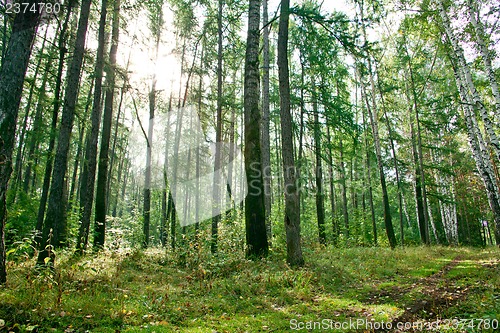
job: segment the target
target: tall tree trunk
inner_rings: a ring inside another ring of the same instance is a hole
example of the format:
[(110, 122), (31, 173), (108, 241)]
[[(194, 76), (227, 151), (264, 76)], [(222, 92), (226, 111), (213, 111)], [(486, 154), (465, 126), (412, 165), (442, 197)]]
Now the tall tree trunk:
[(315, 180), (316, 182), (316, 208), (318, 228), (319, 238), (319, 242), (322, 244), (326, 244), (325, 216), (324, 205), (323, 180), (322, 160), (321, 151), (321, 133), (319, 119), (319, 113), (318, 109), (316, 92), (313, 92), (314, 130), (315, 152), (316, 160)]
[(146, 163), (145, 170), (145, 182), (143, 192), (144, 197), (143, 200), (143, 241), (142, 245), (145, 249), (149, 246), (150, 230), (150, 219), (151, 197), (152, 153), (153, 132), (156, 101), (156, 75), (154, 75), (149, 96), (149, 123), (147, 137)]
[(336, 211), (335, 198), (334, 172), (333, 166), (334, 162), (332, 148), (332, 143), (330, 131), (330, 125), (327, 121), (327, 138), (328, 142), (329, 168), (328, 170), (329, 174), (330, 196), (331, 211), (332, 225), (332, 241), (333, 245), (337, 245), (339, 236), (339, 227), (336, 218), (335, 209)]
[[(410, 128), (412, 139), (412, 150), (414, 157), (416, 180), (416, 195), (419, 218), (423, 220), (423, 223), (421, 227), (421, 235), (425, 235), (422, 238), (425, 244), (430, 244), (429, 228), (430, 224), (430, 219), (426, 188), (425, 174), (423, 160), (422, 141), (419, 112), (418, 95), (415, 82), (415, 77), (413, 71), (413, 67), (410, 55), (406, 46), (405, 51), (408, 58), (408, 63), (409, 81), (411, 89), (411, 98), (407, 97), (412, 106), (409, 110), (410, 114)], [(415, 114), (416, 134), (414, 124), (411, 112), (413, 108)]]
[(341, 137), (339, 137), (339, 148), (340, 156), (339, 165), (341, 180), (341, 184), (342, 206), (342, 211), (344, 223), (344, 236), (347, 245), (349, 243), (350, 233), (349, 219), (348, 208), (347, 189), (346, 180), (346, 174), (344, 158), (344, 152), (343, 141)]
[(120, 0), (114, 0), (113, 19), (112, 28), (111, 45), (109, 59), (109, 65), (106, 72), (106, 92), (104, 108), (103, 124), (100, 149), (98, 170), (95, 215), (94, 247), (99, 249), (104, 247), (105, 237), (105, 228), (107, 207), (108, 187), (107, 188), (108, 178), (109, 144), (110, 144), (112, 121), (113, 107), (115, 84), (115, 72), (118, 44), (119, 32)]
[(411, 106), (409, 109), (410, 127), (410, 131), (412, 150), (413, 162), (415, 167), (415, 171), (414, 175), (415, 179), (415, 198), (417, 209), (417, 215), (421, 240), (423, 244), (430, 244), (429, 231), (428, 220), (424, 203), (422, 192), (422, 182), (420, 166), (418, 153), (417, 148), (415, 132), (413, 122), (411, 115)]
[(245, 59), (245, 78), (244, 82), (245, 144), (244, 148), (245, 160), (245, 169), (249, 193), (245, 199), (245, 225), (246, 229), (247, 257), (253, 257), (266, 256), (268, 253), (268, 246), (266, 226), (266, 217), (264, 187), (261, 162), (262, 158), (260, 146), (261, 142), (260, 129), (261, 123), (259, 105), (259, 99), (260, 95), (259, 86), (259, 44), (260, 4), (260, 0), (249, 0), (249, 15), (248, 24), (247, 45)]
[(77, 179), (78, 173), (81, 165), (80, 164), (84, 158), (83, 153), (84, 138), (85, 130), (85, 122), (81, 120), (79, 131), (78, 146), (77, 151), (75, 155), (75, 162), (74, 162), (72, 178), (68, 202), (72, 202), (74, 197), (75, 191), (79, 181)]
[(263, 16), (262, 20), (264, 25), (263, 32), (263, 56), (262, 85), (262, 132), (261, 134), (262, 140), (261, 144), (262, 148), (262, 164), (264, 187), (264, 196), (266, 223), (267, 238), (271, 243), (272, 235), (271, 210), (271, 170), (270, 147), (270, 41), (269, 43), (270, 27), (267, 25), (269, 20), (268, 13), (268, 0), (263, 0)]
[[(400, 178), (400, 174), (399, 169), (396, 152), (394, 141), (392, 128), (387, 112), (385, 102), (384, 95), (381, 88), (380, 80), (379, 78), (377, 82), (382, 105), (382, 109), (383, 113), (386, 123), (388, 131), (391, 150), (393, 157), (393, 161), (398, 191), (399, 218), (400, 222), (400, 228), (401, 246), (404, 246), (404, 228), (403, 217), (402, 192), (402, 188)], [(377, 71), (378, 74), (378, 68)]]
[[(368, 184), (368, 197), (370, 208), (370, 213), (372, 229), (373, 237), (373, 245), (378, 246), (378, 236), (376, 222), (374, 205), (373, 198), (373, 191), (372, 182), (371, 175), (372, 177), (371, 164), (370, 151), (368, 141), (368, 135), (367, 122), (364, 109), (362, 113), (363, 129), (364, 134), (365, 154), (365, 162), (366, 176), (366, 180)], [(364, 100), (364, 88), (362, 88), (361, 91), (362, 96), (362, 100)]]
[[(169, 164), (168, 158), (169, 154), (168, 150), (169, 148), (169, 144), (165, 144), (165, 155), (163, 169), (163, 185), (164, 187), (162, 191), (162, 214), (160, 231), (160, 235), (162, 246), (165, 247), (167, 243), (168, 235), (168, 226), (169, 216), (171, 209), (172, 204), (170, 196), (169, 186), (167, 176)], [(172, 110), (173, 94), (171, 90), (167, 113), (167, 118), (166, 137), (170, 137), (170, 113)]]
[[(486, 148), (482, 134), (478, 126), (471, 103), (465, 103), (462, 108), (466, 124), (469, 144), (471, 148), (474, 159), (476, 163), (476, 167), (483, 180), (486, 190), (488, 200), (493, 216), (495, 223), (495, 237), (497, 245), (500, 244), (500, 193), (499, 189), (489, 156), (488, 152)], [(459, 89), (461, 99), (465, 101), (469, 100), (466, 89), (463, 85), (458, 72), (458, 68), (454, 67), (454, 71), (456, 83)]]
[[(195, 224), (195, 245), (198, 250), (199, 244), (200, 233), (199, 229), (200, 225), (199, 221), (200, 199), (200, 188), (201, 158), (200, 159), (201, 150), (199, 146), (196, 149), (196, 185), (195, 194), (196, 192), (195, 201), (195, 220), (197, 221)], [(203, 78), (204, 60), (205, 44), (207, 40), (203, 39), (201, 52), (200, 59), (200, 72), (198, 86), (198, 101), (197, 110), (199, 119), (201, 119), (202, 113), (203, 87)]]
[(95, 68), (94, 72), (95, 82), (92, 111), (90, 132), (86, 142), (86, 149), (83, 175), (87, 178), (82, 180), (80, 192), (80, 208), (82, 211), (79, 232), (76, 247), (78, 253), (82, 253), (87, 248), (91, 216), (94, 200), (95, 181), (97, 160), (97, 149), (102, 110), (102, 86), (104, 66), (105, 32), (106, 27), (107, 7), (108, 0), (102, 0), (98, 37), (98, 44)]
[[(234, 208), (233, 203), (234, 198), (231, 186), (234, 182), (233, 181), (233, 176), (234, 168), (233, 163), (227, 164), (227, 191), (229, 195), (227, 197), (227, 207), (231, 207), (226, 213), (226, 217), (228, 221), (234, 221), (233, 212)], [(231, 108), (231, 117), (229, 129), (229, 143), (230, 147), (229, 152), (229, 161), (233, 161), (235, 156), (235, 131), (236, 115), (235, 108)], [(233, 82), (237, 82), (236, 76), (237, 72), (235, 69), (233, 77)]]
[[(365, 96), (367, 108), (370, 119), (377, 161), (382, 192), (384, 215), (384, 223), (387, 235), (391, 248), (395, 248), (396, 244), (396, 240), (393, 228), (386, 182), (381, 149), (378, 124), (378, 110), (376, 100), (376, 92), (371, 55), (367, 53), (367, 67), (371, 90), (372, 91), (371, 98), (371, 106), (365, 90)], [(363, 24), (362, 29), (364, 41), (368, 41), (365, 24)], [(364, 12), (363, 3), (360, 5), (361, 21), (364, 22)]]
[(213, 204), (211, 246), (211, 252), (215, 254), (217, 252), (218, 234), (218, 224), (221, 219), (220, 209), (221, 203), (221, 155), (222, 133), (222, 98), (223, 79), (222, 75), (223, 55), (223, 32), (222, 30), (223, 0), (218, 0), (218, 13), (217, 17), (218, 35), (217, 67), (217, 108), (216, 131), (216, 135), (214, 163), (213, 195), (212, 204)]
[(390, 211), (389, 201), (385, 176), (382, 158), (381, 147), (379, 135), (378, 122), (378, 116), (376, 104), (375, 99), (375, 89), (373, 81), (373, 77), (371, 77), (372, 95), (372, 106), (370, 107), (367, 100), (367, 108), (370, 118), (372, 129), (372, 133), (374, 140), (375, 150), (377, 161), (382, 192), (383, 205), (384, 211), (384, 223), (387, 235), (391, 248), (395, 248), (396, 244), (396, 240), (394, 232), (392, 223), (392, 219)]
[[(67, 50), (66, 46), (67, 40), (67, 31), (72, 11), (76, 1), (74, 0), (70, 0), (67, 9), (58, 40), (58, 49), (59, 53), (57, 73), (55, 79), (55, 83), (53, 104), (50, 131), (49, 144), (47, 150), (47, 158), (44, 175), (44, 179), (42, 187), (42, 191), (37, 216), (33, 246), (39, 248), (41, 243), (42, 231), (49, 191), (52, 174), (54, 155), (53, 150), (54, 150), (57, 134), (57, 129), (58, 117), (61, 104), (61, 99), (62, 81), (65, 61), (64, 61)], [(93, 83), (91, 85), (93, 88)]]
[(489, 118), (472, 81), (472, 76), (469, 68), (465, 60), (463, 50), (458, 43), (458, 41), (452, 30), (450, 21), (446, 12), (443, 0), (438, 1), (440, 15), (444, 29), (453, 49), (448, 54), (452, 61), (456, 83), (459, 90), (461, 99), (464, 103), (464, 116), (468, 130), (469, 140), (477, 168), (484, 181), (488, 199), (493, 215), (495, 222), (495, 236), (497, 244), (500, 244), (500, 196), (499, 185), (494, 173), (489, 152), (487, 151), (485, 143), (477, 122), (474, 111), (477, 110), (481, 115), (490, 147), (496, 159), (500, 158), (496, 137)]
[(285, 210), (284, 222), (285, 226), (287, 246), (287, 262), (293, 266), (302, 266), (304, 263), (301, 246), (300, 227), (300, 189), (297, 188), (298, 171), (295, 165), (293, 150), (292, 118), (290, 111), (290, 90), (289, 73), (288, 50), (288, 38), (289, 24), (290, 4), (290, 0), (282, 0), (281, 5), (279, 22), (278, 45), (279, 90), (280, 92), (280, 108), (282, 140), (282, 149), (284, 180)]
[[(282, 170), (282, 164), (280, 151), (279, 147), (281, 146), (280, 131), (280, 129), (276, 123), (277, 122), (274, 122), (275, 142), (274, 141), (275, 147), (275, 152), (277, 164), (277, 193), (282, 193), (284, 186), (284, 182), (283, 178), (281, 174)], [(281, 211), (282, 203), (282, 195), (277, 195), (278, 207), (278, 211)]]
[[(156, 72), (154, 72), (149, 95), (149, 121), (147, 139), (146, 163), (145, 170), (145, 181), (143, 193), (144, 193), (143, 208), (143, 241), (142, 246), (145, 248), (149, 246), (150, 230), (150, 220), (151, 198), (152, 153), (154, 120), (156, 104), (156, 96), (157, 92), (156, 89), (157, 79)], [(155, 26), (155, 56), (154, 61), (155, 67), (158, 60), (158, 56), (161, 36), (161, 31), (163, 23), (162, 6), (158, 4), (158, 8), (154, 8), (154, 17), (155, 21), (151, 23)]]
[[(66, 225), (66, 218), (64, 215), (67, 208), (60, 205), (65, 201), (63, 189), (65, 182), (70, 144), (70, 139), (73, 126), (76, 104), (78, 96), (79, 81), (85, 48), (85, 43), (89, 18), (91, 0), (82, 0), (76, 40), (72, 59), (68, 70), (67, 83), (65, 95), (58, 143), (54, 162), (53, 175), (50, 188), (50, 195), (48, 201), (47, 213), (44, 225), (39, 255), (37, 261), (40, 266), (46, 264), (46, 257), (53, 263), (54, 257), (53, 252), (46, 245), (61, 245), (64, 241)], [(52, 238), (48, 238), (52, 232)]]
[[(114, 164), (115, 158), (116, 146), (118, 142), (118, 135), (121, 116), (122, 115), (123, 105), (124, 98), (127, 87), (127, 78), (124, 78), (120, 93), (120, 97), (119, 102), (117, 108), (117, 115), (114, 127), (113, 135), (112, 146), (110, 154), (110, 158), (108, 174), (107, 181), (108, 181), (107, 188), (107, 212), (110, 208), (110, 198), (112, 193), (111, 188), (113, 178), (112, 173), (113, 175)], [(127, 72), (129, 71), (130, 61), (133, 48), (130, 49), (125, 70)], [(115, 207), (116, 208), (117, 197), (115, 197), (114, 203), (113, 216), (117, 216), (116, 215)], [(122, 165), (123, 160), (119, 163)], [(117, 196), (117, 193), (114, 194)]]
[[(304, 141), (305, 116), (306, 112), (305, 107), (305, 100), (304, 96), (305, 84), (305, 73), (304, 64), (301, 59), (301, 73), (300, 96), (299, 124), (298, 137), (298, 148), (292, 147), (296, 157), (296, 166), (298, 170), (298, 175), (297, 184), (299, 191), (304, 187), (302, 177), (300, 173), (303, 169), (304, 162), (303, 158), (304, 150), (303, 139)], [(300, 219), (302, 217), (303, 211), (305, 207), (304, 195), (301, 196), (299, 192), (299, 197), (300, 203), (298, 204), (302, 207)], [(309, 179), (308, 174), (305, 180), (307, 182)], [(292, 141), (295, 143), (295, 140)]]
[[(4, 49), (6, 47), (4, 61), (0, 70), (0, 284), (6, 283), (7, 277), (6, 266), (5, 231), (5, 227), (7, 211), (6, 206), (6, 194), (8, 186), (8, 182), (12, 171), (12, 154), (14, 147), (16, 125), (22, 93), (23, 85), (36, 32), (39, 23), (40, 15), (37, 9), (35, 13), (28, 11), (17, 14), (12, 24), (12, 29), (8, 45), (3, 44)], [(37, 6), (35, 0), (29, 0), (29, 4)]]

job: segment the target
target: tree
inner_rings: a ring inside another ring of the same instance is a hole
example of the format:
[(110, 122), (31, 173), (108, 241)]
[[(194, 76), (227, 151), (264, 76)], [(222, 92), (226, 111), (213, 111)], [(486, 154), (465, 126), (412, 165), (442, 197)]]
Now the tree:
[(97, 159), (97, 149), (102, 110), (102, 86), (104, 66), (105, 31), (106, 27), (107, 7), (108, 0), (102, 0), (101, 7), (101, 12), (99, 25), (98, 44), (94, 75), (95, 78), (92, 113), (91, 117), (92, 121), (90, 132), (86, 140), (87, 144), (85, 156), (83, 178), (80, 191), (80, 201), (81, 217), (79, 233), (77, 241), (77, 251), (81, 253), (86, 249), (94, 200), (94, 194)]
[(49, 144), (47, 148), (47, 157), (40, 200), (33, 244), (35, 247), (39, 248), (42, 236), (42, 231), (49, 191), (50, 184), (52, 173), (54, 156), (53, 152), (56, 142), (56, 134), (59, 114), (61, 103), (61, 95), (65, 57), (67, 53), (67, 33), (71, 14), (76, 2), (75, 0), (70, 0), (67, 7), (65, 18), (62, 25), (58, 40), (58, 63), (55, 81), (54, 95), (51, 122), (49, 138)]
[(264, 200), (264, 188), (262, 172), (260, 141), (260, 130), (261, 122), (260, 118), (259, 101), (260, 92), (259, 89), (259, 48), (260, 0), (249, 0), (249, 15), (248, 24), (247, 45), (245, 59), (245, 75), (244, 90), (245, 132), (245, 169), (249, 193), (245, 199), (245, 219), (247, 250), (247, 256), (252, 257), (266, 256), (268, 252), (268, 245), (266, 227), (266, 214)]
[(217, 104), (216, 127), (216, 136), (214, 162), (213, 198), (212, 236), (211, 243), (211, 253), (217, 253), (218, 231), (218, 224), (221, 218), (220, 210), (221, 200), (221, 169), (221, 155), (222, 133), (222, 110), (223, 88), (223, 37), (223, 28), (222, 23), (223, 17), (223, 0), (219, 0), (218, 3), (217, 26), (217, 33), (218, 37), (217, 46)]
[[(500, 145), (491, 120), (479, 95), (474, 84), (469, 66), (466, 62), (463, 49), (459, 44), (457, 38), (452, 29), (451, 25), (443, 0), (438, 0), (438, 8), (442, 25), (451, 48), (448, 54), (454, 67), (455, 79), (461, 98), (464, 103), (463, 110), (469, 136), (469, 140), (477, 166), (478, 170), (482, 176), (486, 189), (490, 205), (495, 221), (495, 236), (497, 244), (500, 244), (500, 194), (498, 181), (494, 173), (490, 158), (490, 154), (486, 146), (485, 142), (487, 142), (493, 156), (493, 160), (500, 161)], [(483, 136), (479, 128), (475, 115), (476, 111), (479, 114), (483, 122), (487, 140), (484, 140)]]
[(71, 133), (74, 120), (79, 87), (79, 81), (83, 58), (90, 11), (91, 0), (82, 0), (79, 20), (73, 55), (67, 74), (67, 82), (64, 99), (62, 116), (59, 134), (59, 138), (54, 163), (53, 174), (50, 189), (50, 195), (48, 199), (48, 206), (43, 229), (39, 255), (37, 261), (39, 265), (46, 265), (46, 258), (53, 263), (54, 255), (49, 246), (59, 246), (63, 244), (65, 235), (66, 219), (65, 197), (64, 192)]
[(317, 220), (319, 236), (319, 242), (322, 244), (326, 244), (325, 216), (324, 203), (323, 183), (323, 179), (321, 141), (321, 133), (320, 126), (319, 113), (316, 96), (316, 92), (313, 92), (314, 132), (315, 151), (316, 161), (316, 168), (315, 173), (316, 177), (316, 206)]
[(495, 102), (497, 125), (500, 123), (500, 93), (497, 80), (492, 63), (492, 52), (489, 48), (486, 38), (487, 38), (485, 31), (484, 26), (479, 17), (480, 13), (479, 4), (472, 0), (466, 0), (471, 23), (474, 29), (476, 42), (478, 45), (488, 79), (489, 80), (492, 92)]
[[(14, 148), (16, 123), (18, 115), (25, 75), (28, 67), (32, 46), (40, 19), (40, 13), (37, 9), (35, 12), (28, 11), (17, 14), (14, 19), (8, 44), (5, 50), (5, 55), (0, 72), (0, 284), (6, 283), (7, 277), (6, 269), (5, 234), (5, 224), (7, 215), (6, 196), (9, 180), (12, 170), (12, 153)], [(33, 0), (28, 0), (30, 6), (34, 5), (38, 7), (37, 3)]]
[(287, 251), (287, 262), (293, 266), (302, 266), (304, 263), (301, 246), (300, 227), (300, 188), (297, 188), (298, 171), (295, 165), (293, 150), (293, 144), (292, 121), (290, 110), (290, 91), (288, 53), (288, 36), (289, 26), (290, 4), (290, 0), (282, 0), (281, 5), (279, 22), (278, 45), (278, 58), (280, 105), (283, 167), (284, 184), (285, 208), (284, 221), (286, 233)]
[[(155, 72), (152, 77), (151, 86), (149, 94), (149, 121), (147, 139), (146, 161), (145, 174), (143, 209), (143, 247), (149, 247), (150, 227), (151, 192), (152, 155), (153, 132), (156, 104), (157, 91), (156, 90), (157, 78)], [(164, 23), (163, 12), (163, 1), (152, 1), (148, 7), (150, 14), (150, 23), (153, 36), (155, 40), (154, 59), (155, 66), (158, 60), (158, 55), (160, 44), (162, 27)]]
[(262, 5), (263, 16), (262, 19), (264, 27), (263, 28), (263, 54), (262, 59), (263, 63), (262, 78), (262, 118), (261, 135), (262, 157), (262, 172), (264, 184), (264, 200), (265, 206), (267, 238), (271, 243), (272, 236), (271, 209), (271, 190), (271, 161), (270, 138), (270, 55), (270, 43), (269, 39), (270, 31), (268, 12), (268, 0), (263, 0)]
[(111, 46), (109, 54), (109, 64), (107, 68), (106, 95), (104, 105), (103, 126), (102, 131), (97, 180), (97, 184), (95, 222), (94, 245), (97, 248), (103, 248), (105, 239), (105, 229), (108, 192), (108, 173), (109, 147), (111, 135), (115, 81), (115, 71), (119, 37), (120, 0), (114, 0), (113, 21), (112, 27)]
[[(368, 77), (371, 89), (371, 104), (366, 91), (364, 93), (364, 98), (368, 112), (372, 129), (372, 133), (379, 172), (380, 181), (381, 185), (384, 214), (384, 223), (390, 246), (393, 248), (396, 246), (396, 240), (393, 228), (388, 194), (385, 173), (382, 158), (382, 153), (379, 133), (378, 118), (378, 110), (376, 98), (376, 89), (372, 63), (371, 54), (367, 53), (366, 56)], [(365, 44), (368, 42), (364, 18), (364, 13), (363, 2), (360, 3), (360, 15), (362, 32)], [(365, 89), (364, 86), (363, 84), (361, 89)]]

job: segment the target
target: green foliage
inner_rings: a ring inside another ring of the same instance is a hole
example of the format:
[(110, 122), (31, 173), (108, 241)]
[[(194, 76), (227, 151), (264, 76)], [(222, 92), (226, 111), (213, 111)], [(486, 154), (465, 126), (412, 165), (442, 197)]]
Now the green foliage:
[[(20, 242), (24, 242), (24, 239), (32, 236), (35, 225), (39, 202), (37, 197), (26, 193), (22, 191), (18, 191), (17, 196), (17, 200), (9, 207), (5, 230), (6, 234), (6, 243), (8, 247), (14, 243)], [(16, 191), (15, 187), (12, 191)]]

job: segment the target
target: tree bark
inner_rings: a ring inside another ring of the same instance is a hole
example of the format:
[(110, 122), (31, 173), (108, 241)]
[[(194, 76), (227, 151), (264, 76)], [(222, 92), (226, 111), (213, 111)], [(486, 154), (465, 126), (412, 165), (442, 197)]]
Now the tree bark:
[(106, 93), (104, 107), (103, 123), (98, 167), (95, 215), (94, 247), (99, 249), (104, 247), (105, 237), (105, 228), (107, 207), (108, 189), (108, 180), (109, 147), (111, 135), (114, 96), (115, 84), (115, 72), (119, 34), (120, 0), (114, 0), (113, 19), (112, 28), (111, 45), (109, 57), (109, 65), (106, 72)]
[(454, 70), (456, 84), (459, 90), (461, 100), (464, 102), (463, 110), (469, 137), (469, 143), (471, 147), (477, 168), (482, 177), (485, 184), (488, 199), (493, 215), (495, 222), (495, 236), (497, 244), (500, 244), (500, 196), (499, 186), (490, 159), (490, 155), (487, 149), (481, 132), (477, 123), (474, 110), (478, 110), (481, 115), (489, 142), (495, 158), (499, 158), (497, 147), (493, 140), (496, 136), (491, 126), (491, 122), (481, 101), (472, 81), (472, 77), (464, 56), (462, 49), (458, 43), (457, 38), (452, 31), (451, 26), (443, 1), (439, 0), (438, 3), (440, 16), (447, 36), (453, 48), (448, 54), (450, 56)]
[(332, 143), (330, 131), (330, 125), (327, 121), (327, 136), (328, 144), (329, 166), (329, 174), (330, 196), (331, 211), (332, 225), (332, 241), (333, 245), (337, 245), (339, 236), (339, 227), (336, 218), (335, 209), (336, 211), (335, 196), (334, 174), (334, 170), (333, 166), (334, 164), (332, 148)]
[(262, 170), (262, 157), (260, 145), (261, 141), (260, 130), (261, 122), (259, 106), (259, 99), (260, 95), (259, 86), (259, 46), (260, 0), (249, 0), (249, 15), (248, 24), (247, 45), (245, 59), (245, 78), (244, 82), (245, 144), (244, 148), (245, 160), (245, 169), (248, 187), (248, 194), (245, 200), (245, 217), (246, 239), (247, 246), (246, 253), (248, 257), (259, 257), (268, 255), (268, 245), (266, 223), (265, 197)]
[[(157, 77), (155, 72), (152, 79), (151, 88), (149, 94), (149, 122), (147, 138), (146, 162), (145, 171), (145, 181), (143, 193), (144, 193), (143, 208), (143, 242), (142, 246), (146, 249), (149, 245), (150, 231), (150, 220), (151, 198), (151, 178), (152, 172), (151, 168), (152, 160), (153, 131), (156, 103), (156, 98), (157, 90), (156, 92)], [(161, 36), (161, 31), (163, 23), (162, 9), (160, 4), (158, 8), (153, 8), (154, 14), (152, 16), (155, 21), (150, 23), (155, 26), (155, 59), (154, 61), (155, 67), (158, 60), (158, 55)]]
[[(6, 47), (4, 61), (0, 70), (0, 284), (4, 284), (7, 280), (6, 263), (5, 234), (5, 227), (7, 211), (6, 202), (6, 194), (8, 186), (8, 182), (12, 171), (12, 157), (15, 141), (15, 133), (24, 80), (29, 62), (33, 43), (40, 18), (38, 11), (34, 13), (27, 11), (22, 13), (17, 14), (12, 24), (12, 29), (9, 41)], [(30, 5), (35, 4), (35, 0), (29, 0)]]
[(346, 174), (344, 158), (344, 152), (343, 141), (341, 137), (339, 137), (339, 150), (340, 156), (339, 165), (341, 180), (341, 185), (342, 207), (342, 211), (344, 223), (344, 236), (347, 245), (349, 243), (350, 233), (349, 219), (348, 206), (347, 191), (346, 178)]
[(413, 161), (415, 168), (414, 176), (415, 178), (415, 198), (417, 209), (417, 215), (421, 240), (423, 244), (428, 244), (430, 243), (428, 223), (422, 192), (422, 184), (420, 166), (416, 143), (415, 132), (413, 122), (411, 115), (411, 106), (409, 110), (410, 126), (410, 131), (412, 150)]
[(80, 194), (80, 202), (81, 216), (79, 232), (76, 247), (78, 253), (82, 253), (87, 248), (91, 217), (94, 200), (94, 194), (96, 173), (97, 157), (97, 149), (102, 110), (102, 86), (104, 66), (105, 35), (107, 12), (107, 6), (108, 0), (102, 0), (101, 5), (101, 12), (99, 25), (97, 54), (94, 72), (95, 82), (93, 100), (91, 128), (86, 141), (86, 149), (83, 174), (86, 179), (81, 183)]
[(382, 109), (387, 126), (389, 136), (389, 140), (392, 154), (398, 191), (398, 197), (400, 228), (401, 246), (404, 246), (404, 225), (403, 221), (402, 188), (400, 178), (400, 174), (398, 164), (397, 156), (394, 142), (393, 133), (392, 127), (386, 109), (384, 95), (381, 89), (380, 79), (378, 82), (379, 93), (381, 98), (382, 104)]
[(315, 179), (316, 183), (316, 208), (318, 229), (319, 239), (320, 244), (326, 245), (325, 215), (324, 206), (323, 179), (322, 161), (321, 150), (321, 133), (319, 119), (319, 114), (317, 102), (316, 91), (313, 94), (314, 130), (315, 153), (316, 161)]
[[(368, 130), (366, 126), (367, 122), (364, 110), (362, 111), (363, 129), (364, 135), (365, 155), (366, 180), (368, 184), (368, 197), (370, 209), (370, 213), (372, 229), (373, 237), (373, 245), (378, 246), (378, 236), (375, 216), (375, 212), (373, 198), (372, 176), (370, 152), (368, 142)], [(364, 90), (363, 86), (361, 90), (362, 96), (362, 100), (364, 100)]]
[[(37, 261), (39, 265), (46, 265), (46, 257), (53, 265), (54, 257), (53, 252), (46, 246), (60, 246), (65, 242), (66, 220), (64, 215), (67, 208), (60, 205), (65, 202), (63, 187), (65, 182), (70, 144), (70, 139), (73, 126), (76, 104), (78, 95), (79, 81), (85, 48), (85, 43), (89, 18), (91, 0), (82, 0), (76, 40), (72, 59), (68, 71), (66, 91), (64, 99), (63, 109), (58, 143), (54, 162), (53, 175), (50, 188), (50, 193), (43, 231), (39, 255)], [(52, 232), (52, 238), (48, 238)]]
[[(39, 248), (41, 243), (42, 231), (49, 191), (50, 183), (52, 175), (54, 155), (53, 150), (54, 150), (57, 134), (57, 127), (58, 119), (61, 103), (61, 99), (62, 81), (65, 61), (64, 61), (67, 51), (66, 47), (67, 39), (67, 31), (72, 11), (75, 4), (75, 0), (71, 0), (68, 4), (67, 10), (65, 16), (58, 40), (58, 50), (59, 52), (57, 74), (55, 80), (54, 96), (51, 121), (49, 143), (47, 150), (47, 159), (45, 167), (44, 177), (41, 196), (37, 216), (37, 221), (35, 229), (35, 233), (33, 243), (34, 247)], [(93, 83), (91, 85), (93, 88)]]
[[(495, 232), (494, 232), (497, 245), (500, 244), (500, 192), (487, 150), (486, 149), (483, 137), (478, 126), (471, 104), (466, 103), (462, 108), (467, 129), (468, 139), (476, 165), (476, 167), (484, 183), (488, 200), (493, 216), (495, 223)], [(468, 99), (466, 88), (464, 87), (459, 75), (457, 68), (455, 66), (454, 71), (456, 83), (459, 89), (460, 96), (462, 100), (467, 101)]]
[(264, 196), (266, 223), (266, 228), (268, 241), (271, 242), (272, 236), (271, 209), (271, 170), (270, 147), (270, 41), (269, 43), (270, 27), (267, 25), (269, 20), (268, 13), (268, 0), (263, 0), (263, 16), (262, 20), (264, 25), (263, 32), (263, 51), (262, 90), (262, 131), (261, 136), (262, 140), (261, 144), (262, 148), (262, 169), (264, 185)]
[(284, 179), (285, 211), (284, 221), (286, 234), (287, 248), (287, 262), (292, 266), (302, 266), (304, 263), (301, 246), (300, 227), (300, 190), (297, 186), (298, 170), (296, 169), (293, 152), (293, 144), (292, 121), (290, 110), (290, 90), (289, 73), (288, 50), (288, 38), (289, 24), (290, 4), (290, 0), (282, 0), (281, 3), (278, 38), (278, 58), (279, 80), (280, 104), (281, 125), (282, 139), (282, 150)]
[(223, 0), (218, 0), (218, 16), (217, 14), (218, 38), (217, 65), (217, 107), (216, 130), (216, 135), (214, 163), (213, 195), (213, 209), (211, 243), (211, 251), (214, 255), (217, 251), (218, 239), (218, 225), (221, 219), (220, 209), (221, 203), (221, 155), (222, 133), (222, 118), (223, 78), (222, 74), (223, 56), (223, 32), (222, 30)]
[[(370, 54), (366, 54), (367, 58), (368, 72), (372, 94), (371, 95), (371, 106), (368, 100), (368, 96), (366, 96), (366, 91), (365, 93), (367, 108), (371, 124), (377, 161), (382, 192), (384, 215), (384, 223), (387, 235), (391, 248), (395, 248), (396, 244), (396, 240), (393, 228), (386, 182), (381, 150), (378, 123), (378, 110), (376, 100), (376, 90), (373, 71), (372, 70), (372, 62)], [(368, 41), (365, 24), (362, 24), (362, 30), (365, 43)], [(360, 5), (361, 21), (364, 22), (364, 12), (363, 3)]]

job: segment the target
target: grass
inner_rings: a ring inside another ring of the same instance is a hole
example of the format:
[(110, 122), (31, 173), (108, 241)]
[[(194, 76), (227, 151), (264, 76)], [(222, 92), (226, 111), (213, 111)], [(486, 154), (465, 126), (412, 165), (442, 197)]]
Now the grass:
[[(318, 247), (307, 252), (307, 265), (303, 268), (294, 270), (287, 266), (282, 252), (274, 252), (265, 260), (249, 261), (238, 254), (220, 254), (216, 257), (188, 256), (180, 265), (178, 257), (158, 249), (144, 251), (109, 252), (77, 259), (60, 252), (55, 272), (50, 271), (34, 274), (33, 260), (28, 258), (9, 263), (9, 283), (0, 289), (0, 332), (176, 332), (290, 332), (300, 324), (310, 325), (323, 319), (330, 319), (335, 322), (324, 322), (326, 328), (334, 328), (334, 323), (362, 320), (395, 324), (400, 321), (423, 322), (441, 321), (440, 331), (453, 332), (494, 331), (484, 326), (479, 330), (465, 327), (447, 330), (444, 320), (461, 319), (473, 319), (500, 320), (500, 272), (499, 265), (500, 251), (494, 248), (484, 249), (434, 247), (418, 247), (392, 250), (384, 248), (360, 248), (342, 249)], [(320, 331), (312, 326), (302, 331)], [(349, 328), (336, 331), (347, 332)]]

